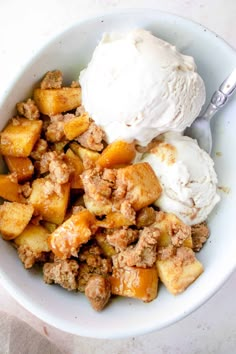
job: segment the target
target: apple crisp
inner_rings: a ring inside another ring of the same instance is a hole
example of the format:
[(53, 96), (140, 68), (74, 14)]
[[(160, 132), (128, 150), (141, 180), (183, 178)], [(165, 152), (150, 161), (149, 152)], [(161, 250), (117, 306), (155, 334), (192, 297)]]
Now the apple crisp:
[(0, 231), (3, 238), (14, 245), (25, 268), (30, 269), (37, 263), (42, 267), (45, 284), (57, 284), (68, 290), (83, 292), (95, 310), (100, 311), (109, 303), (110, 297), (116, 295), (132, 297), (147, 302), (154, 300), (158, 294), (159, 279), (173, 295), (184, 291), (203, 271), (203, 266), (197, 259), (194, 251), (199, 251), (210, 234), (206, 223), (191, 227), (186, 225), (173, 214), (164, 213), (152, 205), (162, 194), (161, 185), (151, 166), (145, 162), (134, 162), (137, 151), (134, 142), (116, 141), (108, 145), (104, 140), (105, 134), (101, 128), (97, 126), (81, 105), (81, 88), (75, 82), (69, 87), (63, 87), (62, 73), (57, 70), (47, 73), (33, 93), (33, 97), (16, 104), (16, 116), (12, 118), (1, 133), (0, 150), (10, 173), (0, 176), (0, 195), (5, 201), (0, 207)]

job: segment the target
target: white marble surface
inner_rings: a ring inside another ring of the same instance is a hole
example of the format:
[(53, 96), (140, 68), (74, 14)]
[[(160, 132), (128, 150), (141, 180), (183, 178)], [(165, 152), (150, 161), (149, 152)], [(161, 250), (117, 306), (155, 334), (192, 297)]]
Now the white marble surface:
[[(236, 49), (236, 0), (205, 0), (200, 1), (174, 0), (53, 0), (41, 0), (36, 2), (27, 0), (16, 1), (12, 0), (0, 0), (0, 38), (1, 42), (0, 51), (0, 95), (4, 92), (17, 72), (24, 66), (28, 58), (49, 38), (65, 27), (83, 18), (100, 13), (106, 13), (118, 8), (149, 7), (174, 13), (189, 18), (202, 24), (215, 32)], [(157, 354), (161, 353), (170, 354), (208, 353), (229, 354), (236, 352), (236, 308), (235, 304), (236, 284), (236, 273), (234, 273), (218, 293), (199, 309), (186, 318), (166, 329), (143, 336), (119, 340), (103, 340), (89, 339), (64, 333), (44, 323), (24, 309), (0, 286), (0, 310), (4, 310), (19, 317), (31, 325), (41, 333), (59, 346), (63, 353), (74, 354), (106, 353), (113, 354), (125, 353), (146, 354)]]

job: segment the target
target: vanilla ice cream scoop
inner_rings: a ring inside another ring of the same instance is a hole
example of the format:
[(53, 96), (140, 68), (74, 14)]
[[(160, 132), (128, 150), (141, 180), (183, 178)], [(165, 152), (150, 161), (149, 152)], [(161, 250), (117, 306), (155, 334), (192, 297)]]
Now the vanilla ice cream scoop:
[(162, 135), (155, 146), (147, 153), (143, 157), (141, 161), (147, 162), (151, 165), (159, 179), (163, 189), (161, 196), (154, 204), (164, 211), (173, 213), (177, 216), (184, 222), (189, 225), (193, 225), (205, 221), (220, 198), (217, 194), (217, 177), (214, 168), (214, 163), (210, 156), (203, 150), (199, 147), (196, 141), (188, 137), (175, 132), (171, 132)]
[(205, 87), (203, 81), (196, 71), (196, 67), (192, 57), (180, 54), (174, 46), (154, 36), (150, 32), (141, 29), (125, 33), (118, 33), (104, 34), (102, 39), (96, 48), (88, 67), (81, 72), (79, 80), (82, 88), (82, 103), (95, 122), (103, 128), (106, 134), (108, 144), (117, 139), (129, 141), (136, 140), (140, 145), (145, 146), (156, 136), (167, 131), (182, 131), (193, 122), (198, 115), (205, 100)]

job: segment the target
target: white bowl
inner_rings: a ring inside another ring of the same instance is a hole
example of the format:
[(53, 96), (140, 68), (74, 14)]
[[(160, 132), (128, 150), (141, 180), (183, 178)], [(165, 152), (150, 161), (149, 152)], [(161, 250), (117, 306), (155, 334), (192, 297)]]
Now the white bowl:
[[(19, 260), (14, 249), (6, 242), (0, 239), (0, 279), (3, 284), (17, 301), (27, 309), (44, 321), (67, 332), (84, 336), (100, 338), (113, 338), (136, 335), (163, 328), (182, 318), (197, 308), (213, 295), (225, 281), (236, 266), (236, 239), (235, 235), (236, 225), (235, 209), (236, 201), (236, 172), (234, 158), (234, 153), (236, 146), (235, 134), (236, 130), (236, 99), (234, 98), (222, 112), (212, 122), (214, 143), (212, 155), (215, 161), (215, 165), (219, 178), (219, 185), (230, 189), (230, 193), (220, 192), (222, 199), (209, 218), (209, 224), (211, 231), (211, 237), (198, 256), (206, 269), (202, 276), (181, 295), (175, 297), (171, 295), (161, 286), (157, 300), (147, 304), (137, 300), (118, 298), (114, 299), (101, 313), (96, 313), (89, 305), (83, 294), (68, 292), (57, 286), (45, 285), (41, 275), (36, 270), (26, 271)], [(28, 64), (22, 74), (17, 78), (7, 97), (0, 98), (0, 130), (5, 125), (7, 121), (13, 114), (15, 103), (29, 96), (31, 90), (46, 71), (57, 68), (62, 70), (68, 83), (77, 78), (80, 70), (88, 62), (95, 47), (104, 31), (120, 31), (140, 27), (150, 30), (156, 35), (176, 45), (181, 52), (194, 56), (199, 72), (205, 81), (208, 99), (226, 76), (230, 73), (236, 62), (236, 53), (223, 40), (200, 25), (179, 17), (149, 9), (150, 10), (130, 10), (88, 20), (77, 24), (62, 33), (39, 52)], [(216, 152), (220, 152), (222, 156), (216, 156)]]

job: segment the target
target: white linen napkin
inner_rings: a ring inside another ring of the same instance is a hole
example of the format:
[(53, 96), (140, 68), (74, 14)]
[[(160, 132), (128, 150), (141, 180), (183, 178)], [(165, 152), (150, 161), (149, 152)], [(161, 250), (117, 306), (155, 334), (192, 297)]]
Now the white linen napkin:
[(31, 327), (26, 323), (15, 317), (4, 312), (0, 311), (0, 354), (62, 354), (62, 352), (52, 343), (45, 337), (39, 333)]

